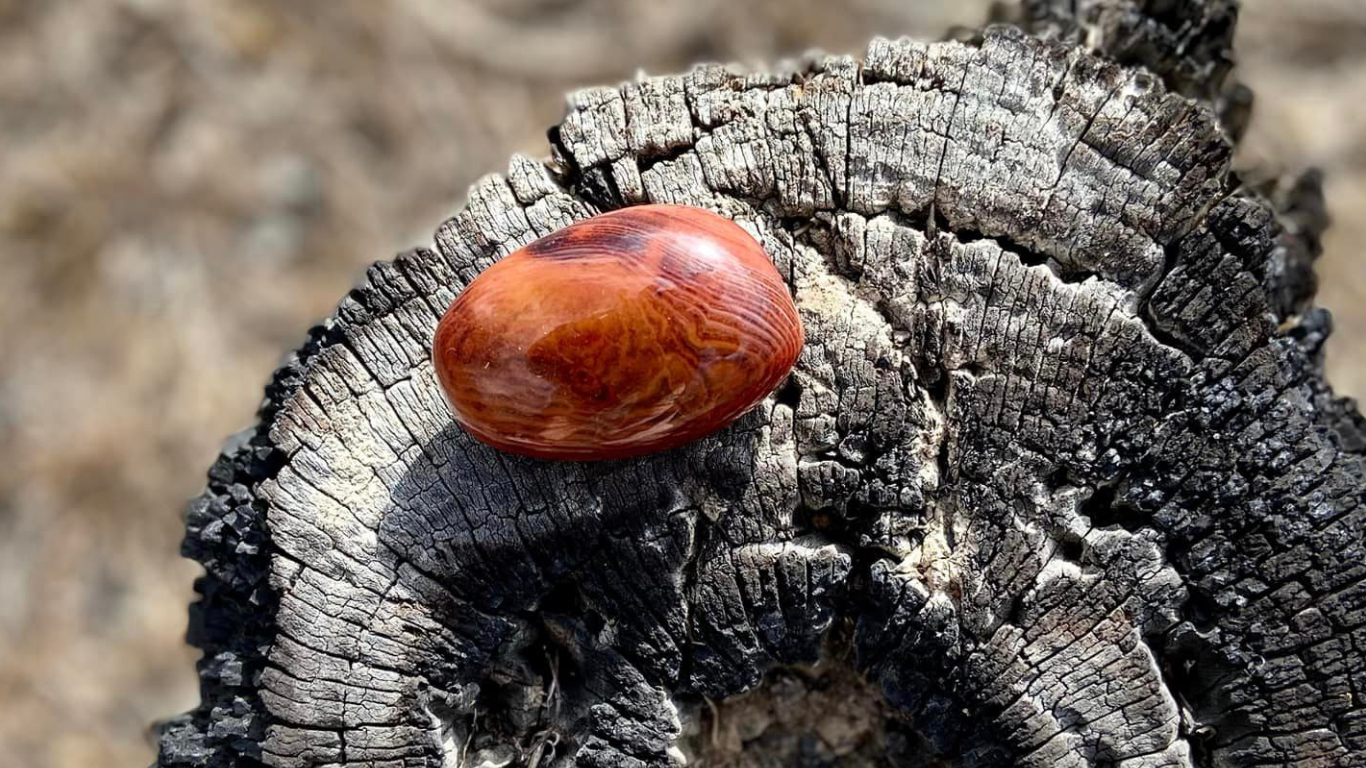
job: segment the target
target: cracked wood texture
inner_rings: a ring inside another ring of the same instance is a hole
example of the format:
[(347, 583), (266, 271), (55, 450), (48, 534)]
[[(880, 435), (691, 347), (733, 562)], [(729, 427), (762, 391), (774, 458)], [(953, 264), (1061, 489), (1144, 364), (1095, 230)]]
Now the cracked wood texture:
[[(1363, 420), (1323, 383), (1321, 348), (1330, 320), (1311, 302), (1322, 207), (1313, 175), (1250, 189), (1229, 171), (1236, 117), (1200, 101), (1230, 91), (1209, 63), (1226, 55), (1228, 2), (1107, 4), (1130, 14), (1130, 35), (1106, 35), (1083, 3), (1030, 3), (1027, 33), (1001, 25), (950, 43), (875, 40), (862, 57), (814, 57), (756, 73), (717, 66), (572, 94), (548, 164), (516, 156), (505, 174), (484, 179), (430, 245), (375, 265), (268, 385), (259, 425), (231, 440), (187, 516), (186, 553), (205, 565), (189, 639), (202, 649), (202, 707), (161, 726), (159, 766), (642, 766), (695, 765), (1346, 766), (1366, 762), (1366, 549), (1363, 545)], [(794, 294), (809, 340), (790, 382), (727, 430), (674, 451), (624, 462), (548, 463), (495, 453), (452, 425), (427, 354), (437, 319), (458, 291), (485, 267), (533, 239), (600, 211), (646, 202), (698, 205), (731, 217), (763, 243)]]

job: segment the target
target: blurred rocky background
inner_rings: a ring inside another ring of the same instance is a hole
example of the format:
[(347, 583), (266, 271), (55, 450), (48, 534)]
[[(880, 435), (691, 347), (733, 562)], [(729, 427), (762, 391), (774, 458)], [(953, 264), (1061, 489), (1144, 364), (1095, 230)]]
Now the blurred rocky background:
[[(370, 262), (427, 240), (479, 175), (501, 169), (512, 151), (545, 154), (544, 130), (560, 116), (566, 89), (684, 68), (696, 60), (762, 60), (813, 48), (856, 53), (872, 35), (938, 37), (953, 24), (976, 25), (988, 0), (690, 0), (412, 0), (198, 0), (0, 0), (0, 745), (0, 767), (146, 766), (153, 753), (148, 723), (194, 704), (193, 654), (182, 643), (195, 566), (177, 557), (183, 502), (197, 492), (222, 438), (250, 422), (266, 376), (312, 321), (326, 314)], [(1241, 31), (1241, 77), (1258, 92), (1257, 111), (1241, 162), (1288, 170), (1323, 167), (1334, 225), (1320, 266), (1322, 301), (1338, 319), (1328, 369), (1340, 392), (1365, 395), (1366, 249), (1366, 0), (1246, 0)]]

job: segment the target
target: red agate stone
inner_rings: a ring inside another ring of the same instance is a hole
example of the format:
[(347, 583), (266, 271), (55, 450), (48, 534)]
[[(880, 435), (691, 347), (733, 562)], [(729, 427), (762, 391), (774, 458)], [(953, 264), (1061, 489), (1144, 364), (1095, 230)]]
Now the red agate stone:
[(732, 422), (761, 400), (791, 371), (804, 342), (803, 329), (785, 283), (759, 244), (734, 222), (704, 210), (673, 205), (649, 205), (622, 209), (578, 222), (525, 246), (484, 271), (454, 300), (437, 327), (433, 349), (436, 371), (457, 420), (477, 439), (498, 449), (536, 458), (581, 460), (631, 457), (669, 448), (700, 438)]

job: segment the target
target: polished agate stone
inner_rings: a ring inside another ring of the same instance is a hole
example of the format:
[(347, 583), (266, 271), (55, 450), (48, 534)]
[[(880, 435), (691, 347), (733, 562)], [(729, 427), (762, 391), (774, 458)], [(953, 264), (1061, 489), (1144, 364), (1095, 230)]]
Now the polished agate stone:
[(537, 458), (586, 460), (630, 457), (679, 446), (725, 427), (763, 399), (791, 371), (805, 340), (796, 308), (784, 282), (758, 242), (730, 220), (701, 209), (668, 205), (647, 205), (618, 210), (578, 222), (527, 245), (485, 270), (454, 300), (437, 327), (433, 351), (436, 372), (458, 422), (478, 440), (504, 451)]

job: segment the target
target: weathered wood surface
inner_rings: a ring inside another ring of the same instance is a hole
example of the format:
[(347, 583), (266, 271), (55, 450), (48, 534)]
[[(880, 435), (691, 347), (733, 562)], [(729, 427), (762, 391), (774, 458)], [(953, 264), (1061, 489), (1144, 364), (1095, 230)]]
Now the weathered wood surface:
[[(159, 766), (396, 766), (720, 764), (1051, 766), (1341, 766), (1366, 763), (1366, 549), (1363, 545), (1363, 420), (1323, 384), (1320, 349), (1330, 322), (1311, 302), (1322, 207), (1313, 177), (1251, 190), (1228, 171), (1237, 118), (1168, 91), (1219, 99), (1232, 20), (1195, 29), (1181, 13), (1220, 14), (1230, 4), (1190, 2), (1163, 17), (1125, 6), (1150, 37), (1104, 35), (1096, 19), (1071, 17), (1077, 3), (1030, 3), (1037, 38), (1000, 26), (965, 42), (874, 41), (864, 56), (815, 58), (757, 74), (716, 67), (573, 94), (548, 165), (516, 156), (505, 175), (485, 178), (431, 244), (375, 266), (268, 386), (260, 424), (231, 441), (189, 513), (185, 552), (206, 565), (190, 639), (203, 650), (203, 707), (162, 727)], [(686, 448), (640, 460), (594, 464), (543, 463), (493, 453), (451, 425), (426, 352), (439, 313), (475, 273), (531, 239), (598, 211), (646, 201), (701, 205), (733, 217), (760, 239), (792, 286), (810, 342), (790, 383), (732, 428)], [(775, 716), (735, 738), (734, 702), (779, 700), (814, 736)]]

